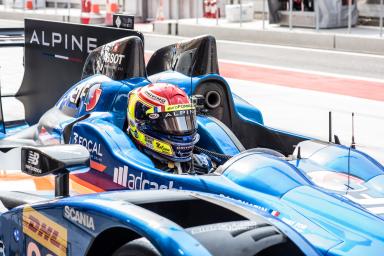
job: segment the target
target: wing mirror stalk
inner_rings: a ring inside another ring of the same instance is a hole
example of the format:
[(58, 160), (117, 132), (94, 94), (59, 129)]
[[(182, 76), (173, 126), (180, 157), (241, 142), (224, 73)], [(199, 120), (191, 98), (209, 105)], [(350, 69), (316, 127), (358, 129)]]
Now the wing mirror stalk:
[(55, 175), (55, 197), (65, 197), (69, 196), (69, 173), (80, 169), (89, 168), (90, 160), (90, 155), (87, 149), (80, 145), (56, 145), (52, 146), (45, 146), (39, 147), (25, 146), (21, 148), (21, 166), (22, 172), (32, 176), (39, 177), (45, 176), (51, 174)]

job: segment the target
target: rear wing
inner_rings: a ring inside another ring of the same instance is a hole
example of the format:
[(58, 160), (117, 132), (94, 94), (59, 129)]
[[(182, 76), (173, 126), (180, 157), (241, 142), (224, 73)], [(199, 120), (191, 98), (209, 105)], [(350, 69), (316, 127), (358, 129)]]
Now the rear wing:
[(132, 36), (139, 37), (143, 42), (143, 35), (139, 32), (131, 30), (97, 26), (66, 23), (31, 19), (25, 19), (24, 77), (21, 86), (16, 95), (17, 98), (24, 104), (26, 121), (30, 124), (36, 123), (42, 114), (54, 105), (66, 90), (81, 79), (84, 65), (87, 57), (90, 52), (100, 46), (123, 37)]

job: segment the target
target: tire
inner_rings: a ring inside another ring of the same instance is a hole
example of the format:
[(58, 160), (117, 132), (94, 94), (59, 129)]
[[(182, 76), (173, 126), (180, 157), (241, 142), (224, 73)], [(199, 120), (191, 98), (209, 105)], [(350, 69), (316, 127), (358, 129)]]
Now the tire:
[(161, 255), (153, 245), (145, 238), (140, 238), (129, 242), (125, 244), (113, 253), (112, 256), (161, 256)]

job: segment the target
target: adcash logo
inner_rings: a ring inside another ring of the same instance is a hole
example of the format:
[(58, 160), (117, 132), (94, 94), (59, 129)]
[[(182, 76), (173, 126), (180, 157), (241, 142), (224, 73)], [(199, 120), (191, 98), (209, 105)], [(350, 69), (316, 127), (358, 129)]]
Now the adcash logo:
[(144, 178), (143, 179), (143, 174), (141, 171), (139, 176), (132, 173), (129, 173), (129, 169), (127, 165), (123, 167), (115, 167), (114, 170), (113, 182), (125, 187), (126, 187), (132, 190), (157, 189), (172, 189), (173, 187), (173, 181), (169, 181), (167, 185), (161, 184), (163, 185), (159, 185), (157, 182), (148, 180)]

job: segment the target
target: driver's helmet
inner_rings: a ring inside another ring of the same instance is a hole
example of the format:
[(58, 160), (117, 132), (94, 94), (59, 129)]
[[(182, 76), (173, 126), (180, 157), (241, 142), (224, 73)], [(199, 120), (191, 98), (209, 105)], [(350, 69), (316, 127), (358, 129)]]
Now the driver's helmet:
[(128, 119), (128, 133), (131, 134), (135, 141), (143, 148), (146, 153), (164, 162), (185, 162), (191, 160), (194, 144), (198, 141), (199, 137), (197, 133), (196, 114), (195, 109), (187, 95), (183, 90), (174, 85), (165, 83), (156, 83), (135, 89), (128, 94), (128, 109), (127, 113)]

